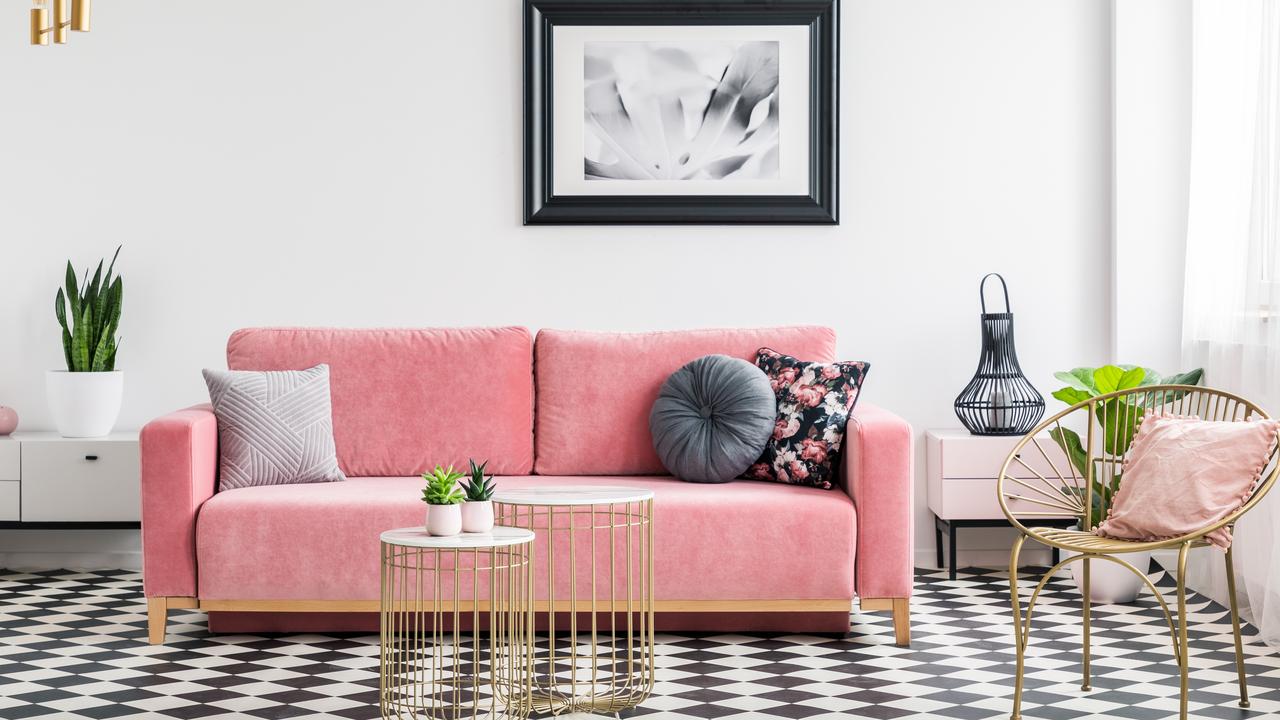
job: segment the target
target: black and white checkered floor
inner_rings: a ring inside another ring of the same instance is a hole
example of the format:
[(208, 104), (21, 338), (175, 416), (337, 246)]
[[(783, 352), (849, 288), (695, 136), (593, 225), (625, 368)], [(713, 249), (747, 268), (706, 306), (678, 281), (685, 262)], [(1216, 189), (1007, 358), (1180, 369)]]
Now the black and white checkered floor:
[[(20, 573), (0, 570), (0, 718), (369, 718), (376, 717), (377, 636), (209, 636), (200, 613), (171, 614), (168, 645), (147, 645), (139, 575), (124, 571)], [(853, 614), (853, 634), (846, 640), (807, 636), (659, 635), (658, 686), (636, 717), (743, 720), (865, 718), (1008, 718), (1013, 677), (1012, 623), (1004, 574), (970, 569), (952, 583), (943, 572), (919, 571), (913, 607), (913, 642), (910, 648), (895, 647), (888, 616)], [(1028, 671), (1023, 717), (1062, 720), (1073, 718), (1175, 718), (1178, 684), (1163, 618), (1151, 597), (1131, 606), (1102, 606), (1094, 612), (1094, 691), (1079, 691), (1079, 598), (1067, 581), (1054, 581), (1038, 607)], [(1247, 638), (1252, 710), (1237, 708), (1229, 615), (1216, 604), (1192, 597), (1191, 712), (1199, 718), (1280, 717), (1280, 655)]]

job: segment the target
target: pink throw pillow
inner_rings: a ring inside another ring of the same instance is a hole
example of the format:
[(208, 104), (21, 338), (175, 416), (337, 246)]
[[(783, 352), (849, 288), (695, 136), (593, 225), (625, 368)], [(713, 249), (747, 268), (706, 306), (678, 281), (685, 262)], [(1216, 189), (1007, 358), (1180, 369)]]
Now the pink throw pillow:
[[(1106, 519), (1094, 532), (1099, 536), (1129, 540), (1152, 541), (1179, 537), (1204, 528), (1234, 512), (1249, 498), (1269, 460), (1280, 426), (1279, 420), (1207, 421), (1192, 417), (1151, 414), (1142, 420), (1123, 467), (1120, 485)], [(1223, 526), (1204, 537), (1207, 541), (1225, 551), (1232, 540), (1229, 528)]]

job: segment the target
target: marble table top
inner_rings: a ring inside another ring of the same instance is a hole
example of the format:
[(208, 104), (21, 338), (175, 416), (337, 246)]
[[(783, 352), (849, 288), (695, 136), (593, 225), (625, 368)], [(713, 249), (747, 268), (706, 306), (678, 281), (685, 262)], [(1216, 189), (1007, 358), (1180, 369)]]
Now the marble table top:
[(463, 533), (452, 536), (431, 536), (422, 526), (384, 531), (380, 536), (382, 542), (399, 546), (438, 549), (474, 549), (512, 546), (532, 542), (535, 536), (533, 532), (527, 529), (497, 526), (489, 533)]
[(493, 498), (495, 503), (526, 506), (578, 506), (601, 505), (645, 501), (654, 498), (654, 492), (649, 489), (612, 486), (583, 486), (547, 486), (506, 490), (498, 489)]

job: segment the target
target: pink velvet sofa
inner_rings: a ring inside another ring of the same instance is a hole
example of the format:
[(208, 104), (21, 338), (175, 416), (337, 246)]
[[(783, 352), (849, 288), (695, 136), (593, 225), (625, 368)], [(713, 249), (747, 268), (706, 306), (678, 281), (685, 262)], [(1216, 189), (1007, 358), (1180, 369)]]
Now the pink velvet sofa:
[(535, 338), (524, 327), (375, 330), (264, 328), (237, 331), (228, 341), (227, 366), (237, 370), (298, 369), (329, 363), (336, 449), (346, 482), (259, 487), (217, 492), (218, 443), (216, 418), (207, 404), (178, 411), (149, 422), (141, 432), (144, 578), (152, 642), (164, 642), (167, 609), (204, 609), (212, 631), (339, 631), (375, 628), (379, 587), (378, 534), (385, 529), (422, 524), (421, 474), (437, 464), (464, 466), (468, 458), (485, 459), (502, 487), (579, 484), (642, 486), (655, 491), (655, 589), (659, 628), (847, 632), (853, 600), (865, 611), (892, 610), (898, 643), (909, 642), (908, 599), (912, 591), (912, 431), (902, 419), (865, 401), (859, 402), (848, 427), (839, 489), (828, 490), (752, 481), (713, 485), (686, 483), (667, 475), (651, 447), (647, 417), (660, 385), (669, 373), (696, 357), (716, 352), (749, 359), (763, 345), (804, 359), (835, 360), (835, 334), (825, 327), (793, 327), (628, 334), (543, 330)]

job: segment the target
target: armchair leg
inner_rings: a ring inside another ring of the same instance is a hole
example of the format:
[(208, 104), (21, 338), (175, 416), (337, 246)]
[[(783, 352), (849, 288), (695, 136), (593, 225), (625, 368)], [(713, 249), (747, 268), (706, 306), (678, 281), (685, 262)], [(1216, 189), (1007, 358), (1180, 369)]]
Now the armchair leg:
[(1086, 691), (1091, 691), (1091, 561), (1087, 554), (1082, 562), (1083, 569), (1081, 585), (1082, 603), (1082, 679), (1081, 690)]
[(1179, 664), (1180, 682), (1179, 715), (1180, 720), (1187, 720), (1188, 714), (1188, 682), (1189, 660), (1188, 625), (1185, 584), (1187, 555), (1192, 543), (1188, 541), (1182, 544), (1179, 555), (1177, 580), (1178, 620), (1178, 639), (1179, 655), (1177, 659)]
[(1245, 663), (1242, 645), (1240, 624), (1232, 553), (1229, 546), (1225, 555), (1227, 584), (1234, 638), (1235, 652), (1240, 697), (1239, 706), (1243, 708), (1250, 708), (1250, 703), (1248, 697)]
[(148, 628), (148, 640), (150, 644), (163, 644), (166, 636), (167, 610), (167, 597), (147, 597)]

